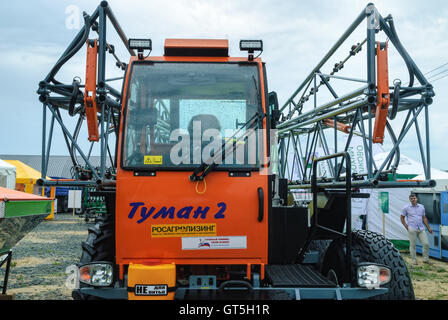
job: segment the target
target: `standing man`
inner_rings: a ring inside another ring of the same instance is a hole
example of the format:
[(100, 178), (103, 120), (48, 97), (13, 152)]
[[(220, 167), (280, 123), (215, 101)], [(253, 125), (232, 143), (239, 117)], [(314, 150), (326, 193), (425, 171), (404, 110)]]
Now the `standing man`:
[[(410, 204), (404, 207), (402, 211), (400, 219), (404, 226), (408, 231), (410, 243), (410, 253), (412, 260), (413, 264), (418, 264), (416, 253), (416, 246), (417, 238), (419, 239), (423, 247), (423, 262), (428, 264), (432, 264), (429, 260), (429, 244), (427, 236), (424, 227), (425, 225), (431, 235), (433, 232), (430, 227), (427, 219), (425, 215), (425, 209), (423, 205), (417, 203), (418, 199), (414, 193), (409, 196)], [(406, 223), (405, 218), (408, 218)]]

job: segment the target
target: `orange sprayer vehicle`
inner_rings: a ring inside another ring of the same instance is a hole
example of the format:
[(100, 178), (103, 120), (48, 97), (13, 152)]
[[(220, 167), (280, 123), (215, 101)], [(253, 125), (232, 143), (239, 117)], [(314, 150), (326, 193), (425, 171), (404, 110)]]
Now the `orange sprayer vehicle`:
[[(260, 165), (267, 163), (266, 158), (259, 159), (251, 164), (245, 158), (239, 164), (232, 160), (224, 161), (210, 174), (196, 177), (191, 174), (207, 158), (204, 142), (214, 138), (216, 153), (231, 135), (225, 136), (226, 131), (232, 132), (238, 124), (244, 125), (249, 119), (252, 127), (261, 127), (267, 121), (258, 115), (264, 114), (265, 87), (261, 85), (263, 81), (263, 65), (258, 59), (248, 63), (247, 59), (229, 58), (227, 40), (166, 40), (164, 56), (131, 61), (125, 88), (126, 103), (121, 124), (123, 132), (118, 143), (122, 146), (118, 156), (122, 166), (117, 172), (117, 211), (123, 213), (116, 218), (116, 236), (123, 240), (116, 243), (116, 256), (121, 276), (129, 263), (147, 265), (148, 273), (153, 268), (166, 268), (166, 276), (171, 279), (186, 280), (193, 274), (203, 274), (207, 268), (217, 277), (223, 272), (225, 280), (229, 274), (225, 269), (243, 265), (246, 272), (252, 265), (261, 268), (268, 261), (268, 176), (260, 174)], [(203, 57), (206, 51), (215, 52), (212, 57)], [(171, 51), (175, 52), (178, 57), (173, 57)], [(177, 265), (177, 272), (171, 267)], [(204, 285), (210, 285), (208, 278)], [(227, 144), (234, 144), (230, 139)]]
[[(346, 177), (351, 177), (349, 153), (345, 152), (314, 159), (310, 198), (297, 203), (289, 189), (290, 181), (280, 174), (277, 161), (282, 150), (276, 145), (277, 126), (282, 115), (275, 92), (268, 92), (266, 64), (259, 57), (264, 48), (262, 40), (240, 40), (241, 57), (229, 57), (229, 40), (195, 39), (166, 39), (163, 56), (151, 56), (152, 43), (151, 39), (127, 39), (107, 2), (103, 1), (91, 16), (84, 14), (85, 25), (39, 87), (40, 100), (62, 128), (75, 162), (75, 149), (85, 163), (75, 165), (75, 181), (70, 184), (80, 187), (97, 186), (96, 194), (105, 198), (107, 211), (89, 230), (78, 266), (78, 283), (72, 294), (75, 299), (105, 298), (116, 299), (213, 299), (230, 298), (279, 299), (358, 299), (373, 297), (412, 299), (414, 295), (408, 271), (398, 252), (384, 236), (364, 230), (351, 232), (351, 198), (366, 196), (352, 185), (351, 179), (339, 180), (336, 191), (316, 182), (316, 163), (339, 157), (346, 159)], [(76, 78), (70, 86), (55, 80), (56, 72), (86, 43), (87, 55), (85, 86)], [(100, 142), (101, 168), (94, 168), (76, 140), (81, 124), (86, 119), (90, 143)], [(131, 57), (128, 63), (121, 62), (106, 38), (106, 20), (111, 22)], [(105, 75), (105, 55), (113, 55), (124, 74), (122, 91), (112, 87)], [(61, 108), (80, 119), (73, 135), (65, 126), (60, 115)], [(109, 133), (116, 133), (115, 152), (110, 152), (108, 142)], [(330, 127), (337, 121), (322, 118), (318, 121)], [(64, 185), (63, 181), (42, 181), (41, 184)], [(98, 33), (98, 39), (89, 39), (90, 30)], [(347, 134), (351, 131), (351, 125), (342, 124)], [(353, 97), (353, 93), (331, 106)], [(105, 169), (108, 154), (111, 168)], [(361, 14), (357, 25), (368, 15)], [(44, 129), (43, 154), (46, 149)], [(48, 164), (43, 156), (43, 169)]]
[[(127, 279), (127, 287), (134, 289), (125, 295), (133, 299), (172, 299), (181, 282), (187, 284), (186, 288), (222, 288), (223, 283), (231, 286), (234, 280), (252, 279), (256, 272), (261, 282), (265, 279), (265, 266), (269, 264), (268, 233), (272, 176), (267, 174), (269, 164), (268, 141), (267, 94), (264, 65), (259, 58), (236, 58), (228, 57), (228, 40), (201, 40), (167, 39), (165, 43), (165, 55), (161, 57), (133, 57), (127, 69), (123, 95), (124, 99), (118, 143), (118, 162), (116, 181), (116, 206), (115, 229), (108, 234), (115, 233), (115, 249), (116, 277), (122, 280)], [(242, 41), (240, 47), (261, 50), (262, 41)], [(98, 227), (97, 233), (107, 232)], [(137, 41), (130, 39), (130, 47)]]

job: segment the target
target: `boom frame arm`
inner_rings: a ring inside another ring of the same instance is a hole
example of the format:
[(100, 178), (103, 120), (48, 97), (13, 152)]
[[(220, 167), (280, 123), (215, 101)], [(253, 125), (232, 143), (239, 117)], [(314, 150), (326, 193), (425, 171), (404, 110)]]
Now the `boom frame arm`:
[[(352, 185), (358, 187), (372, 188), (383, 187), (388, 188), (433, 186), (435, 182), (431, 180), (430, 165), (430, 149), (428, 108), (432, 104), (434, 95), (433, 88), (402, 45), (396, 33), (392, 16), (384, 18), (379, 14), (373, 4), (369, 4), (360, 14), (320, 61), (281, 108), (282, 118), (277, 125), (279, 137), (279, 176), (289, 180), (289, 189), (311, 189), (311, 172), (308, 168), (316, 151), (317, 143), (321, 144), (325, 157), (330, 155), (329, 141), (325, 136), (325, 130), (332, 128), (334, 139), (334, 153), (347, 152), (354, 133), (362, 137), (365, 153), (367, 172), (357, 173)], [(400, 159), (400, 144), (413, 125), (416, 129), (418, 143), (425, 174), (425, 180), (412, 182), (386, 181), (385, 177), (389, 172), (395, 176)], [(402, 86), (400, 82), (396, 82), (393, 87), (389, 87), (388, 80), (387, 52), (384, 47), (392, 44), (405, 62), (409, 72), (410, 80), (408, 86)], [(366, 39), (352, 46), (346, 59), (335, 64), (331, 74), (325, 74), (321, 71), (354, 31), (360, 26), (363, 21), (367, 23)], [(336, 75), (352, 57), (358, 54), (365, 44), (366, 48), (366, 63), (367, 79), (358, 79)], [(342, 175), (342, 165), (335, 157), (334, 161), (327, 160), (331, 177), (322, 177), (317, 181), (320, 187), (329, 187), (344, 188), (347, 177)], [(373, 156), (373, 142), (383, 143), (384, 132), (388, 132), (393, 144), (389, 153), (381, 164), (376, 163)], [(360, 88), (346, 94), (339, 95), (330, 84), (331, 80), (339, 80), (364, 83)], [(407, 116), (398, 135), (393, 130), (391, 122), (399, 112), (407, 112)], [(317, 105), (317, 95), (321, 86), (329, 90), (334, 99), (322, 105)], [(418, 115), (425, 113), (425, 142), (424, 144), (418, 123)], [(342, 131), (348, 137), (345, 146), (338, 148), (338, 131)], [(383, 31), (389, 42), (385, 45), (378, 42), (375, 35)], [(305, 112), (303, 108), (308, 101), (315, 104), (311, 110)], [(287, 155), (293, 150), (295, 160), (291, 165)], [(299, 172), (299, 180), (293, 178), (294, 169)], [(415, 77), (421, 85), (414, 86)], [(299, 138), (306, 136), (306, 144)], [(376, 140), (374, 133), (379, 135)], [(375, 119), (375, 129), (372, 123)]]
[[(42, 160), (41, 167), (42, 178), (37, 182), (41, 185), (88, 186), (94, 186), (100, 181), (112, 178), (116, 167), (116, 160), (113, 159), (109, 144), (109, 134), (114, 133), (118, 138), (122, 97), (122, 93), (110, 86), (107, 82), (124, 79), (122, 77), (111, 79), (106, 79), (106, 54), (110, 53), (116, 61), (116, 66), (126, 73), (127, 65), (120, 60), (115, 53), (115, 47), (107, 42), (106, 24), (110, 22), (130, 56), (136, 56), (135, 52), (129, 46), (128, 38), (123, 31), (107, 1), (102, 1), (90, 16), (83, 12), (85, 26), (75, 37), (46, 77), (40, 82), (37, 92), (40, 101), (43, 105), (42, 136)], [(60, 126), (72, 160), (74, 170), (73, 175), (74, 181), (50, 181), (45, 179), (47, 174), (55, 121)], [(65, 84), (60, 82), (55, 78), (61, 67), (75, 55), (86, 44), (88, 48), (86, 73), (86, 84), (81, 86), (80, 79), (75, 77), (72, 84)], [(83, 122), (87, 117), (90, 145), (89, 151), (84, 152), (77, 140), (78, 135)], [(69, 130), (61, 114), (60, 109), (67, 110), (71, 116), (78, 116), (78, 122), (73, 132)], [(100, 165), (96, 168), (90, 160), (90, 155), (95, 142), (100, 144)], [(91, 31), (96, 32), (98, 37), (94, 40), (88, 39)], [(50, 111), (51, 118), (49, 128), (47, 128), (47, 111)], [(107, 156), (112, 167), (109, 170), (106, 166)], [(76, 154), (78, 152), (84, 164), (80, 165), (80, 159)], [(93, 43), (93, 47), (88, 44)]]

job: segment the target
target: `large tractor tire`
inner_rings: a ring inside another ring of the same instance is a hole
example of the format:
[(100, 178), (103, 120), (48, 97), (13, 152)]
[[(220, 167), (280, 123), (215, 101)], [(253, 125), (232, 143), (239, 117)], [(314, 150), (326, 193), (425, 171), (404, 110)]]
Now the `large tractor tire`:
[[(97, 218), (94, 226), (88, 229), (88, 236), (86, 241), (82, 242), (82, 252), (79, 265), (82, 265), (97, 261), (110, 262), (114, 262), (115, 258), (115, 230), (114, 215), (110, 214), (105, 214), (98, 218)], [(94, 297), (88, 296), (80, 293), (78, 289), (72, 291), (72, 297), (76, 300), (86, 300), (97, 299)], [(79, 286), (83, 287), (84, 286), (81, 282)]]
[(330, 278), (336, 278), (339, 285), (345, 282), (356, 282), (356, 265), (362, 262), (370, 262), (385, 265), (391, 269), (392, 277), (391, 281), (383, 286), (389, 289), (387, 294), (374, 297), (374, 299), (385, 300), (414, 300), (415, 298), (413, 287), (406, 264), (399, 252), (390, 241), (380, 234), (364, 230), (357, 230), (352, 233), (352, 279), (347, 279), (345, 264), (345, 240), (334, 240), (327, 249), (322, 266), (321, 273)]
[(80, 260), (80, 264), (84, 264), (96, 261), (107, 261), (114, 262), (115, 246), (115, 228), (113, 218), (108, 213), (96, 219), (95, 225), (88, 229), (88, 236), (86, 241), (82, 243), (82, 254)]

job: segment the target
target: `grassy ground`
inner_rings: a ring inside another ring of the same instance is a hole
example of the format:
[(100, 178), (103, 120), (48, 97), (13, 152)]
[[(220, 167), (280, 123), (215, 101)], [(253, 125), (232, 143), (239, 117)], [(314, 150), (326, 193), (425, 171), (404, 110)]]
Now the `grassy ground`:
[[(13, 259), (7, 293), (16, 294), (16, 300), (71, 300), (71, 290), (66, 287), (65, 282), (68, 276), (65, 272), (67, 267), (78, 262), (81, 252), (81, 242), (87, 238), (87, 230), (91, 223), (85, 223), (83, 219), (67, 214), (57, 214), (54, 220), (43, 222), (19, 242), (13, 249)], [(406, 263), (413, 283), (416, 299), (421, 300), (448, 300), (448, 262), (435, 259), (431, 259), (432, 265), (422, 264), (422, 256), (418, 257), (419, 265), (412, 265), (408, 252), (401, 252)], [(0, 270), (0, 283), (3, 279), (3, 270)]]
[(423, 300), (448, 300), (448, 262), (430, 258), (430, 261), (434, 264), (430, 265), (424, 264), (421, 256), (418, 256), (419, 265), (412, 265), (410, 255), (406, 252), (401, 252), (402, 255), (407, 265), (413, 285), (416, 299)]

